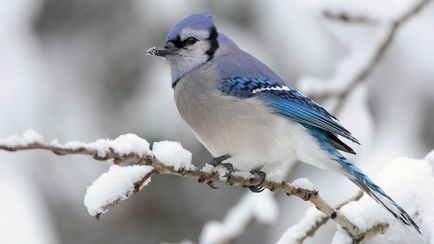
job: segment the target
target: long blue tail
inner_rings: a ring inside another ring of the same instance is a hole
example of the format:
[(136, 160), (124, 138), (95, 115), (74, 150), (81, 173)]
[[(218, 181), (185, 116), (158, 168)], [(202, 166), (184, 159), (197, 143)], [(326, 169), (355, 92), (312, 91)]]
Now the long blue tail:
[(392, 199), (377, 185), (367, 176), (359, 169), (345, 158), (342, 156), (338, 156), (338, 161), (341, 165), (347, 177), (362, 190), (380, 204), (398, 219), (403, 223), (408, 226), (412, 226), (421, 234), (419, 227), (405, 210), (404, 210)]
[[(338, 152), (335, 141), (331, 140), (330, 135), (328, 135), (322, 130), (308, 125), (304, 125), (315, 140), (316, 139), (320, 147), (325, 151), (339, 164), (341, 169), (346, 176), (363, 191), (386, 209), (394, 216), (407, 226), (412, 226), (420, 233), (420, 229), (408, 213), (404, 210), (393, 200), (378, 186), (358, 168), (350, 162)], [(353, 150), (343, 150), (348, 152)], [(337, 142), (344, 144), (338, 140)]]

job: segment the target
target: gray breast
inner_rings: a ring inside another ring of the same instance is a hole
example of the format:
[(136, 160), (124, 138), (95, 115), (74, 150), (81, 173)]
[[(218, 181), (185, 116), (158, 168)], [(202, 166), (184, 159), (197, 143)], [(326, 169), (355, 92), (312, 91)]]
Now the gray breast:
[(254, 149), (263, 148), (264, 140), (267, 140), (267, 132), (271, 128), (275, 127), (276, 120), (271, 119), (274, 115), (268, 112), (265, 106), (258, 100), (254, 98), (246, 99), (241, 99), (221, 94), (217, 87), (220, 81), (215, 68), (212, 63), (204, 65), (197, 69), (191, 72), (180, 80), (175, 88), (175, 99), (178, 110), (181, 116), (189, 125), (193, 130), (195, 134), (204, 145), (215, 157), (226, 153), (237, 154), (244, 152), (249, 152)]

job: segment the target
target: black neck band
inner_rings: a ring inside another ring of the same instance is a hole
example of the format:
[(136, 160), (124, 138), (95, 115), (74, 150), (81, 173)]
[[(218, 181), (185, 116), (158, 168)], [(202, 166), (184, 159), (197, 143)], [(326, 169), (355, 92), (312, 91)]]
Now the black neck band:
[(207, 61), (209, 61), (213, 59), (215, 53), (219, 46), (218, 39), (217, 41), (218, 35), (218, 33), (216, 27), (214, 27), (214, 26), (210, 28), (210, 34), (207, 40), (209, 40), (210, 46), (210, 48), (204, 53), (208, 55), (208, 57)]

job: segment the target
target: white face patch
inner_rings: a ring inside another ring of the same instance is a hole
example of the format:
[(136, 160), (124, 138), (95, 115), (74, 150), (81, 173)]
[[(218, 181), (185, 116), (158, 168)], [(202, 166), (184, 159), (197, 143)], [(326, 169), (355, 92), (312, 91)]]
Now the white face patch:
[(277, 86), (268, 87), (258, 88), (253, 90), (252, 93), (253, 94), (254, 94), (264, 91), (288, 91), (292, 90), (287, 86), (283, 85), (280, 86), (276, 85)]
[(180, 35), (180, 40), (182, 41), (190, 37), (194, 37), (200, 40), (201, 40), (205, 39), (209, 37), (209, 31), (205, 30), (197, 30), (189, 28), (185, 28), (180, 32), (179, 37)]
[(210, 48), (208, 41), (201, 40), (190, 46), (185, 49), (179, 49), (177, 55), (166, 56), (171, 68), (172, 76), (172, 80), (176, 80), (183, 76), (190, 71), (196, 67), (206, 62), (209, 56), (204, 53)]
[[(176, 80), (183, 76), (195, 68), (206, 62), (210, 59), (210, 54), (207, 52), (213, 47), (212, 43), (217, 40), (213, 40), (207, 39), (216, 32), (215, 28), (208, 30), (199, 30), (186, 27), (179, 32), (179, 40), (178, 38), (179, 46), (174, 55), (167, 55), (166, 57), (171, 67), (172, 76), (172, 80)], [(190, 43), (186, 42), (186, 40), (191, 37), (197, 38), (197, 41)]]

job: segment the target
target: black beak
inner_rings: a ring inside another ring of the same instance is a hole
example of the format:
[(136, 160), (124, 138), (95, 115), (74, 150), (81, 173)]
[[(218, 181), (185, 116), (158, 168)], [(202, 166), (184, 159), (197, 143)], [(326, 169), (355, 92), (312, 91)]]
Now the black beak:
[(155, 56), (159, 56), (164, 57), (166, 56), (175, 54), (175, 53), (177, 50), (177, 48), (171, 47), (165, 47), (162, 49), (158, 49), (154, 47), (153, 47), (145, 51), (146, 55)]

